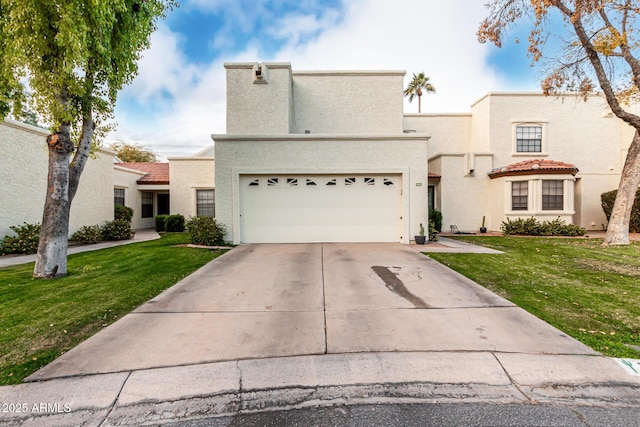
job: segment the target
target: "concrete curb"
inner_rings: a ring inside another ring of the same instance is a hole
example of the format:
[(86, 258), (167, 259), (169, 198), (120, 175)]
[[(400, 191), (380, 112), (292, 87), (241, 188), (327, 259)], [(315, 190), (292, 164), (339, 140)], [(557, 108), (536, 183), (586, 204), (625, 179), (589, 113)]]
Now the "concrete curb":
[(161, 422), (181, 421), (208, 417), (336, 404), (425, 402), (438, 403), (544, 404), (617, 407), (640, 407), (640, 378), (627, 374), (613, 359), (601, 356), (496, 353), (488, 352), (410, 352), (406, 353), (366, 353), (321, 355), (233, 361), (56, 379), (0, 388), (0, 402), (21, 406), (25, 411), (0, 412), (0, 423), (4, 425), (67, 425), (110, 426), (149, 425)]

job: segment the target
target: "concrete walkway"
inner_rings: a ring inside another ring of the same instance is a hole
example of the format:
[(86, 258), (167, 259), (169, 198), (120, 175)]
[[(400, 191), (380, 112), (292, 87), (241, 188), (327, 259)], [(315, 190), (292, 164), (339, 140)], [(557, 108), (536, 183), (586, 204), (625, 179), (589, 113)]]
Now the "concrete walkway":
[[(135, 231), (134, 239), (126, 240), (102, 242), (96, 244), (76, 245), (70, 246), (68, 250), (68, 254), (73, 254), (77, 253), (93, 251), (111, 247), (152, 240), (160, 238), (160, 235), (152, 229), (143, 229)], [(0, 256), (0, 268), (14, 265), (27, 264), (25, 263), (35, 262), (36, 256), (35, 254), (31, 255), (12, 255)]]
[(604, 357), (500, 297), (409, 247), (401, 244), (302, 244), (294, 245), (244, 245), (233, 249), (32, 375), (25, 384), (0, 388), (0, 402), (24, 402), (25, 412), (0, 413), (0, 423), (8, 425), (148, 425), (269, 409), (351, 403), (411, 401), (448, 402), (482, 402), (506, 404), (553, 404), (640, 407), (640, 376), (631, 375), (617, 360)]

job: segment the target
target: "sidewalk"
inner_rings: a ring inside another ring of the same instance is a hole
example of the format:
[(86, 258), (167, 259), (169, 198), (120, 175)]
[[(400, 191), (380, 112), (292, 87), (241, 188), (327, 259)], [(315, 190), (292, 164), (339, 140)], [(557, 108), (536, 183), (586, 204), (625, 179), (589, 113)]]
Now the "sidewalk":
[[(70, 254), (93, 251), (111, 247), (152, 240), (160, 238), (159, 234), (154, 229), (140, 229), (135, 231), (134, 238), (128, 240), (112, 241), (97, 243), (98, 244), (75, 245), (69, 246), (67, 253)], [(25, 263), (35, 262), (36, 256), (35, 254), (31, 255), (8, 255), (0, 257), (0, 268), (14, 265), (27, 264)]]

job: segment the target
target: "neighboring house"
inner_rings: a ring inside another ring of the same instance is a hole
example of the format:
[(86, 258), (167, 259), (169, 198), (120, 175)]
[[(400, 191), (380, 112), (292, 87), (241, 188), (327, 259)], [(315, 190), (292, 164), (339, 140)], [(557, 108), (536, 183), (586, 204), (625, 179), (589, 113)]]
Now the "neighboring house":
[(531, 93), (490, 93), (472, 105), (470, 114), (403, 114), (403, 71), (292, 71), (290, 63), (227, 63), (227, 134), (213, 135), (215, 145), (216, 218), (228, 227), (228, 239), (235, 243), (258, 242), (383, 241), (409, 243), (422, 223), (426, 224), (430, 207), (442, 210), (444, 231), (454, 224), (461, 230), (478, 231), (484, 215), (488, 230), (498, 230), (505, 219), (536, 216), (539, 220), (560, 219), (599, 231), (607, 223), (600, 205), (600, 194), (617, 187), (627, 148), (633, 135), (632, 129), (613, 116), (602, 96), (553, 98)]
[[(10, 227), (25, 223), (33, 224), (42, 222), (47, 185), (48, 165), (48, 153), (45, 138), (50, 134), (49, 130), (6, 119), (0, 122), (0, 183), (0, 238), (13, 233)], [(115, 153), (109, 150), (99, 149), (87, 162), (80, 181), (79, 186), (71, 207), (69, 228), (71, 234), (82, 226), (102, 223), (105, 219), (113, 219), (113, 194), (112, 173)]]

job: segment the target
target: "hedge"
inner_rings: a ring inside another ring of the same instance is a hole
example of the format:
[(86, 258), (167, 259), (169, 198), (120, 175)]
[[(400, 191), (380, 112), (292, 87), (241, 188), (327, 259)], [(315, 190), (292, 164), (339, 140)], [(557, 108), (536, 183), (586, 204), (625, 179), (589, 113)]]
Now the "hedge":
[[(633, 205), (632, 210), (629, 227), (629, 232), (636, 233), (640, 232), (640, 188), (636, 193), (635, 201)], [(606, 192), (601, 194), (601, 204), (606, 217), (608, 223), (610, 220), (611, 214), (617, 193), (617, 190)]]

